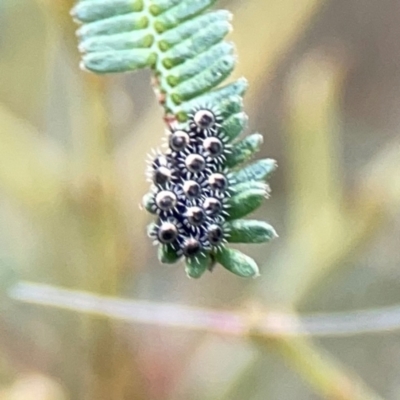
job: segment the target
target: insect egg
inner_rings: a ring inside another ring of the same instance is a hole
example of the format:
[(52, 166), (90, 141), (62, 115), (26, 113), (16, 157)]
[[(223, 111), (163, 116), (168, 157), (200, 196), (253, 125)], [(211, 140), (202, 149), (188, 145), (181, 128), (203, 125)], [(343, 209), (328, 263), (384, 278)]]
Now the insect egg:
[(196, 239), (191, 237), (191, 238), (186, 239), (183, 245), (182, 249), (185, 256), (189, 257), (194, 256), (200, 252), (202, 247), (201, 246), (200, 242)]
[(208, 129), (212, 128), (215, 124), (216, 120), (215, 116), (210, 110), (202, 109), (197, 111), (194, 115), (193, 120), (196, 126), (201, 129)]
[(216, 224), (213, 224), (208, 227), (207, 232), (207, 237), (211, 245), (215, 246), (219, 244), (223, 241), (224, 235), (224, 234), (223, 230), (221, 226)]
[(185, 149), (188, 145), (190, 141), (190, 138), (188, 133), (184, 131), (180, 130), (173, 132), (169, 137), (169, 145), (172, 150), (177, 151), (181, 151)]
[(201, 172), (205, 169), (206, 163), (205, 158), (198, 154), (190, 154), (186, 157), (185, 161), (185, 165), (189, 171), (193, 173), (197, 173)]
[(156, 197), (155, 201), (158, 208), (163, 211), (169, 211), (173, 209), (177, 204), (177, 196), (172, 191), (166, 190), (161, 190), (156, 196)]
[(220, 139), (219, 139), (215, 137), (207, 137), (203, 142), (203, 146), (204, 148), (211, 157), (217, 157), (223, 153), (224, 148), (223, 144)]
[(158, 168), (156, 167), (165, 166), (165, 168), (168, 164), (168, 160), (166, 156), (161, 154), (159, 154), (153, 159), (152, 164), (153, 168)]
[(226, 177), (223, 174), (219, 173), (214, 173), (209, 176), (208, 180), (209, 186), (210, 184), (211, 189), (216, 190), (222, 191), (226, 189), (228, 185), (228, 181)]
[(159, 185), (164, 185), (169, 182), (170, 182), (172, 177), (172, 173), (170, 169), (164, 166), (159, 166), (158, 168), (154, 170), (153, 175), (153, 180), (154, 184)]
[(214, 217), (220, 214), (222, 210), (222, 205), (221, 201), (213, 197), (209, 197), (204, 200), (203, 204), (203, 208), (208, 216)]
[(187, 180), (189, 181), (185, 181), (183, 185), (183, 190), (185, 194), (189, 199), (193, 199), (199, 197), (201, 193), (201, 189), (200, 184), (193, 180)]
[(191, 225), (197, 226), (202, 224), (205, 218), (205, 214), (204, 210), (201, 207), (195, 206), (191, 207), (189, 207), (186, 212), (186, 217)]
[(171, 222), (163, 222), (159, 228), (157, 235), (159, 241), (164, 244), (171, 243), (176, 240), (176, 239), (178, 235), (178, 230), (176, 226)]

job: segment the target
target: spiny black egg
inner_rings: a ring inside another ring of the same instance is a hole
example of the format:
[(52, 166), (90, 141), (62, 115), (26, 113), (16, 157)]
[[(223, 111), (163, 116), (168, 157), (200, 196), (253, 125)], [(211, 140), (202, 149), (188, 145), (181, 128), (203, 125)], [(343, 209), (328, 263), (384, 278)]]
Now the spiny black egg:
[(162, 154), (160, 154), (156, 156), (152, 162), (153, 167), (156, 168), (160, 166), (162, 166), (166, 167), (168, 164), (168, 160), (166, 156)]
[(163, 211), (169, 211), (173, 209), (177, 204), (177, 197), (175, 193), (169, 190), (161, 190), (156, 196), (156, 197), (155, 201), (158, 208)]
[(201, 186), (196, 181), (192, 180), (187, 180), (189, 181), (185, 181), (183, 185), (183, 190), (186, 196), (190, 199), (194, 199), (199, 197), (201, 193)]
[(187, 132), (180, 130), (173, 132), (169, 137), (169, 145), (172, 150), (177, 151), (181, 151), (185, 149), (189, 144), (190, 140), (189, 134)]
[(164, 185), (172, 180), (172, 172), (168, 167), (162, 166), (160, 166), (153, 170), (153, 180), (154, 184), (159, 185)]
[(182, 248), (182, 250), (185, 256), (189, 257), (197, 255), (201, 250), (202, 248), (201, 244), (197, 239), (190, 237), (192, 238), (187, 238), (184, 242)]
[(207, 237), (210, 243), (210, 244), (215, 246), (219, 244), (223, 241), (224, 237), (224, 233), (223, 229), (220, 225), (216, 224), (211, 224), (207, 229)]
[(196, 206), (191, 206), (193, 207), (188, 207), (186, 213), (186, 217), (191, 225), (197, 226), (200, 225), (204, 222), (205, 218), (205, 214), (204, 210), (200, 207)]
[(198, 173), (202, 172), (205, 168), (206, 167), (206, 163), (205, 158), (198, 154), (190, 154), (186, 157), (185, 161), (185, 165), (190, 172), (194, 173)]
[(212, 128), (215, 124), (216, 120), (214, 113), (213, 114), (210, 110), (202, 109), (197, 111), (194, 115), (193, 120), (197, 127), (201, 129), (208, 129)]
[(221, 212), (223, 207), (221, 201), (213, 197), (207, 197), (204, 201), (202, 206), (208, 216), (214, 217), (219, 215)]
[(228, 181), (224, 174), (218, 173), (214, 173), (209, 176), (208, 180), (209, 186), (210, 184), (211, 189), (216, 190), (222, 191), (226, 189), (228, 185)]
[(222, 141), (216, 137), (207, 137), (203, 142), (203, 146), (204, 148), (211, 157), (216, 157), (220, 156), (223, 152), (224, 148)]
[(178, 235), (178, 230), (176, 226), (171, 222), (166, 222), (162, 223), (158, 230), (157, 235), (159, 241), (164, 244), (171, 243), (176, 240), (176, 239)]

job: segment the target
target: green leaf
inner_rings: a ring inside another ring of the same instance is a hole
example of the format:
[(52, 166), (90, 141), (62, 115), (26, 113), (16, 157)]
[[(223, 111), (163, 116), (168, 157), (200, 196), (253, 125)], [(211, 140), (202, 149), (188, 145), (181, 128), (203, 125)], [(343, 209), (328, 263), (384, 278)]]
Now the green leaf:
[(222, 126), (222, 130), (227, 137), (228, 137), (229, 141), (232, 141), (238, 137), (243, 131), (247, 125), (248, 121), (248, 117), (244, 112), (240, 112), (240, 113), (235, 114), (226, 120), (224, 122)]
[(278, 236), (275, 230), (272, 226), (265, 222), (256, 220), (236, 220), (231, 222), (226, 223), (227, 228), (229, 232), (228, 242), (233, 243), (259, 243), (268, 242), (275, 238), (279, 237)]
[(242, 96), (248, 84), (242, 79), (225, 86), (215, 89), (231, 74), (236, 62), (232, 44), (223, 42), (224, 37), (229, 33), (231, 14), (226, 11), (216, 11), (204, 13), (217, 0), (80, 0), (72, 11), (73, 18), (84, 24), (78, 31), (80, 42), (79, 48), (82, 53), (82, 68), (98, 73), (111, 73), (132, 71), (143, 68), (152, 68), (157, 78), (157, 91), (162, 94), (162, 103), (167, 114), (173, 114), (182, 122), (195, 104), (218, 104), (232, 96)]
[(219, 43), (228, 33), (230, 29), (230, 24), (226, 21), (219, 21), (198, 31), (189, 40), (185, 40), (177, 45), (168, 50), (163, 53), (163, 59), (162, 63), (165, 68), (170, 69), (185, 62), (186, 60), (194, 58), (199, 54), (213, 46), (215, 44)]
[(224, 248), (217, 252), (215, 256), (217, 262), (218, 262), (225, 268), (229, 271), (241, 277), (255, 277), (259, 276), (259, 270), (257, 265), (254, 260), (250, 257), (235, 249)]
[(171, 245), (160, 245), (158, 249), (158, 258), (161, 263), (166, 264), (173, 264), (177, 262), (181, 257), (182, 256), (178, 255)]
[(262, 159), (264, 160), (259, 160), (255, 162), (235, 173), (233, 178), (236, 183), (241, 183), (251, 181), (263, 181), (269, 178), (270, 175), (276, 170), (277, 166), (276, 161), (272, 159)]
[(229, 98), (223, 99), (219, 105), (220, 110), (223, 120), (226, 120), (235, 114), (240, 113), (243, 109), (243, 100), (241, 96), (237, 95), (235, 96), (230, 96)]
[[(186, 115), (190, 113), (195, 108), (209, 104), (219, 104), (225, 99), (231, 97), (235, 97), (242, 96), (245, 92), (247, 88), (247, 79), (242, 78), (232, 83), (215, 90), (209, 92), (198, 97), (197, 99), (186, 102), (179, 108), (179, 113)], [(224, 129), (227, 130), (227, 128)]]
[(142, 68), (149, 66), (153, 61), (152, 54), (149, 49), (138, 49), (134, 52), (127, 50), (119, 51), (116, 55), (114, 51), (106, 51), (90, 53), (82, 57), (83, 67), (88, 70), (99, 73), (121, 72), (125, 72)]
[(255, 133), (248, 136), (239, 142), (233, 145), (232, 152), (226, 156), (226, 166), (231, 168), (249, 160), (260, 148), (263, 142), (263, 137), (260, 133)]
[(193, 36), (197, 32), (202, 29), (206, 26), (212, 25), (219, 21), (224, 22), (230, 19), (231, 15), (228, 11), (224, 10), (218, 10), (218, 11), (211, 13), (204, 14), (193, 20), (184, 23), (176, 27), (176, 29), (170, 30), (160, 35), (160, 39), (159, 44), (160, 49), (164, 51), (176, 45)]
[(154, 230), (156, 226), (156, 223), (152, 222), (153, 223), (148, 224), (146, 229), (148, 237), (149, 235), (149, 238), (151, 234)]
[(267, 196), (268, 194), (268, 186), (260, 182), (250, 181), (234, 187), (235, 194), (229, 199), (229, 216), (225, 219), (232, 220), (243, 217), (249, 214), (259, 207)]
[(201, 277), (211, 264), (212, 263), (210, 255), (208, 254), (201, 253), (201, 254), (195, 257), (187, 258), (186, 262), (186, 266), (185, 270), (186, 270), (187, 277), (196, 279)]
[(196, 59), (189, 60), (181, 65), (167, 71), (164, 75), (160, 76), (160, 84), (161, 88), (168, 88), (168, 86), (174, 88), (181, 83), (186, 81), (200, 74), (211, 65), (215, 63), (218, 57), (225, 58), (229, 56), (233, 57), (234, 51), (233, 44), (222, 42), (212, 47), (198, 56)]
[(111, 36), (89, 37), (88, 39), (82, 40), (79, 46), (79, 51), (86, 53), (101, 53), (105, 51), (126, 50), (130, 50), (136, 48), (150, 48), (154, 40), (152, 36), (143, 31), (137, 32), (130, 32), (112, 35)]
[(164, 2), (164, 7), (165, 12), (159, 15), (156, 22), (159, 26), (158, 30), (166, 30), (171, 29), (177, 26), (182, 23), (182, 22), (197, 16), (203, 11), (210, 7), (217, 0), (200, 0), (192, 1), (183, 0), (179, 2), (172, 1), (168, 2)]
[(155, 214), (151, 206), (153, 203), (153, 198), (154, 196), (152, 192), (149, 192), (143, 196), (142, 203), (142, 204), (147, 211), (152, 214)]
[(219, 59), (216, 62), (207, 67), (195, 77), (180, 84), (173, 90), (171, 96), (175, 103), (177, 103), (191, 99), (206, 91), (210, 90), (228, 77), (232, 71), (235, 65), (235, 57), (229, 55)]
[(143, 10), (143, 0), (116, 0), (112, 1), (104, 0), (86, 0), (78, 3), (76, 7), (72, 10), (71, 15), (75, 18), (83, 22), (91, 22), (129, 13)]
[(110, 36), (116, 34), (129, 32), (137, 30), (143, 30), (147, 28), (150, 22), (148, 16), (138, 13), (122, 15), (84, 25), (78, 29), (77, 36), (82, 40), (89, 38), (100, 38), (103, 36)]
[(176, 5), (180, 3), (183, 0), (153, 0), (150, 9), (153, 15), (158, 15), (162, 13)]

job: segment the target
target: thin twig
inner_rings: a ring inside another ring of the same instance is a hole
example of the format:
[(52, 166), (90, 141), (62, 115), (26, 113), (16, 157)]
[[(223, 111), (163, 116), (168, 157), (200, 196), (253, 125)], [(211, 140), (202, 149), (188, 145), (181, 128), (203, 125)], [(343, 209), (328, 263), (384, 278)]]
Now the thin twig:
[(254, 318), (250, 317), (248, 312), (239, 312), (220, 310), (211, 310), (174, 304), (150, 302), (139, 300), (123, 299), (101, 296), (87, 292), (64, 289), (52, 286), (27, 282), (21, 282), (12, 287), (9, 291), (9, 295), (12, 299), (27, 303), (49, 306), (73, 311), (104, 316), (109, 318), (138, 323), (203, 331), (240, 336), (245, 336), (252, 330), (256, 329), (258, 334), (268, 337), (287, 336), (315, 336), (320, 337), (335, 336), (348, 336), (386, 332), (400, 329), (400, 305), (370, 310), (359, 310), (348, 312), (303, 315), (299, 317), (295, 314), (276, 311), (256, 313)]

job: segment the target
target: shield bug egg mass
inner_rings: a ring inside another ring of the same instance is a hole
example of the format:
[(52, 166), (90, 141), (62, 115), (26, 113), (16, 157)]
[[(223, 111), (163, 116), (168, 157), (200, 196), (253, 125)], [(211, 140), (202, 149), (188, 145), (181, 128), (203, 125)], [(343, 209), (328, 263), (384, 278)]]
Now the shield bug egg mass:
[(217, 249), (225, 243), (223, 225), (224, 221), (226, 190), (229, 184), (227, 176), (220, 172), (223, 168), (224, 158), (228, 144), (220, 128), (221, 119), (218, 114), (207, 108), (195, 109), (189, 116), (188, 123), (169, 129), (167, 142), (168, 148), (166, 154), (157, 154), (152, 163), (152, 181), (154, 188), (152, 194), (153, 208), (158, 215), (157, 229), (153, 235), (154, 242), (165, 245), (172, 245), (177, 254), (189, 258)]

